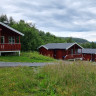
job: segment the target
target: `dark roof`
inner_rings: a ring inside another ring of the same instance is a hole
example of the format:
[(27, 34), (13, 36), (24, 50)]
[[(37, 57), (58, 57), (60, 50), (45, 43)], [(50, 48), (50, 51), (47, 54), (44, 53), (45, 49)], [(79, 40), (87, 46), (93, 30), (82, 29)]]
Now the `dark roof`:
[(23, 36), (24, 36), (24, 34), (18, 31), (7, 25), (1, 22), (0, 21), (0, 25), (1, 25), (17, 33)]
[[(82, 49), (82, 53), (91, 54), (96, 54), (96, 49), (84, 48), (86, 49)], [(78, 50), (78, 52), (81, 52), (81, 50)]]
[(42, 44), (39, 48), (43, 47), (47, 49), (47, 50), (50, 49), (68, 49), (74, 45), (75, 44), (77, 44), (81, 49), (82, 47), (76, 43), (48, 43), (50, 44), (43, 45)]

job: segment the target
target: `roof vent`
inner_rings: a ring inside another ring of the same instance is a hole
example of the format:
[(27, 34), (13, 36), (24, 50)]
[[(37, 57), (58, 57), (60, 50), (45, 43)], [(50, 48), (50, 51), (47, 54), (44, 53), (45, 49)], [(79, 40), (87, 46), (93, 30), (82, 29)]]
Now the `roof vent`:
[(3, 21), (4, 24), (8, 25), (10, 23), (7, 21)]

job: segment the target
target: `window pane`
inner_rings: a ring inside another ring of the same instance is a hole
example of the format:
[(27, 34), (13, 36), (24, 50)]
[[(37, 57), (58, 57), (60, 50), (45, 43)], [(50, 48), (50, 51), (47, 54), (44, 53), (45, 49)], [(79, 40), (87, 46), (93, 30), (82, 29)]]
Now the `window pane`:
[(9, 39), (9, 43), (11, 44), (11, 37), (7, 38)]

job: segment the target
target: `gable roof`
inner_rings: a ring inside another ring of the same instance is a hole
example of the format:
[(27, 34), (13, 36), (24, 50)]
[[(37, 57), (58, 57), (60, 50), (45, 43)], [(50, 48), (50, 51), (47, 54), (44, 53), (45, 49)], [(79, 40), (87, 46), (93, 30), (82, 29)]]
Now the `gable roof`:
[(20, 35), (24, 36), (24, 34), (20, 32), (9, 26), (1, 22), (0, 21), (0, 25), (1, 25), (15, 32), (16, 33), (20, 34)]
[(43, 47), (47, 49), (47, 50), (50, 49), (68, 49), (74, 45), (76, 44), (77, 45), (81, 48), (84, 48), (79, 45), (80, 44), (74, 43), (49, 43), (45, 45), (41, 45), (39, 48)]
[[(84, 48), (86, 49), (82, 49), (82, 53), (91, 54), (96, 54), (96, 49)], [(77, 51), (80, 52), (80, 50)]]

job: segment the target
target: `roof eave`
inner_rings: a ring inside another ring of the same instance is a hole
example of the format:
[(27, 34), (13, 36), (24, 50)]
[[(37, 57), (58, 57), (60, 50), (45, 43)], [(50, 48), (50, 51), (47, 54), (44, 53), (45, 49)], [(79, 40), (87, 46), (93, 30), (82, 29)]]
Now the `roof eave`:
[(11, 27), (1, 22), (0, 23), (1, 25), (9, 29), (22, 36), (24, 36), (24, 34)]
[(36, 49), (38, 49), (42, 47), (43, 47), (48, 50), (48, 48), (46, 46), (42, 45), (41, 46)]
[(72, 46), (76, 44), (83, 49), (83, 47), (76, 43), (73, 43), (72, 45), (66, 48), (66, 50), (67, 50), (72, 47)]

